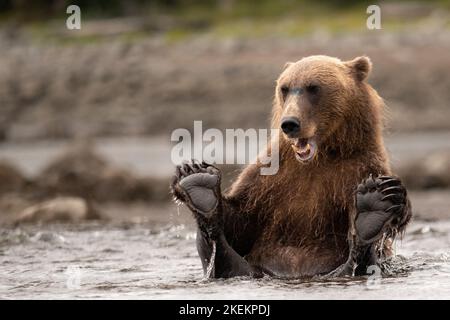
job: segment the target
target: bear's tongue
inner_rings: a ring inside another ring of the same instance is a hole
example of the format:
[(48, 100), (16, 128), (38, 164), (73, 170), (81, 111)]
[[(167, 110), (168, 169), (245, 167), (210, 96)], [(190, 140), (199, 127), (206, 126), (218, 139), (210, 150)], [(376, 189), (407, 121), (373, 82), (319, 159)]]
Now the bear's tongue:
[(316, 149), (316, 145), (314, 141), (311, 139), (299, 139), (297, 142), (296, 146), (297, 148), (296, 153), (296, 157), (301, 161), (307, 161), (313, 158), (315, 154)]

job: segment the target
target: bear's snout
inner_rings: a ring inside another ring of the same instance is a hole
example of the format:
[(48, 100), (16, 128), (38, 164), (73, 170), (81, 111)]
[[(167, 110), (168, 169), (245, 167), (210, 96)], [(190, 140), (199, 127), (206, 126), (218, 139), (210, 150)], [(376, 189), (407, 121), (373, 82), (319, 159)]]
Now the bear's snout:
[(296, 117), (284, 117), (281, 122), (281, 128), (284, 133), (290, 138), (293, 138), (297, 136), (300, 131), (300, 122), (298, 118)]

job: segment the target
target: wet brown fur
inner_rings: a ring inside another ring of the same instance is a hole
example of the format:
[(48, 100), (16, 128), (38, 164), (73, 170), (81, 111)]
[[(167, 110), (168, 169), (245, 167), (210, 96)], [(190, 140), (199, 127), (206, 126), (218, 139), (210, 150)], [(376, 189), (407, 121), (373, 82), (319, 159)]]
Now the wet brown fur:
[[(231, 214), (247, 215), (248, 222), (259, 226), (254, 233), (256, 238), (252, 247), (241, 252), (250, 263), (278, 275), (303, 276), (329, 272), (344, 262), (348, 254), (348, 237), (353, 234), (351, 222), (355, 213), (354, 192), (358, 183), (370, 175), (391, 174), (382, 136), (382, 115), (384, 103), (377, 93), (365, 80), (370, 71), (371, 66), (369, 58), (362, 57), (346, 62), (324, 56), (312, 56), (287, 65), (277, 82), (272, 115), (272, 128), (279, 129), (281, 118), (286, 111), (280, 88), (285, 83), (301, 86), (312, 80), (326, 88), (325, 97), (311, 109), (309, 116), (306, 111), (308, 102), (299, 98), (289, 112), (296, 112), (307, 131), (313, 127), (318, 138), (318, 152), (315, 158), (307, 163), (300, 163), (295, 157), (289, 140), (281, 132), (278, 138), (280, 149), (280, 167), (277, 175), (265, 176), (260, 175), (261, 164), (248, 165), (225, 196), (230, 201), (238, 204), (240, 209)], [(234, 227), (230, 226), (227, 236), (233, 244)]]

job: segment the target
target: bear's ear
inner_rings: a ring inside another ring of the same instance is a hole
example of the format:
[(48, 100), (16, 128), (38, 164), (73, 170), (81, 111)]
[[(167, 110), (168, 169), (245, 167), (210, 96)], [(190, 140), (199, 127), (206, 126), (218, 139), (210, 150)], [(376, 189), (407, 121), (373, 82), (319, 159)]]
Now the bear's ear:
[(284, 64), (283, 71), (290, 67), (290, 66), (294, 64), (294, 62), (287, 62)]
[(352, 73), (356, 76), (357, 80), (362, 81), (366, 79), (370, 73), (370, 72), (372, 68), (372, 64), (370, 58), (366, 56), (362, 56), (354, 59), (350, 61), (345, 62), (346, 65), (351, 69)]

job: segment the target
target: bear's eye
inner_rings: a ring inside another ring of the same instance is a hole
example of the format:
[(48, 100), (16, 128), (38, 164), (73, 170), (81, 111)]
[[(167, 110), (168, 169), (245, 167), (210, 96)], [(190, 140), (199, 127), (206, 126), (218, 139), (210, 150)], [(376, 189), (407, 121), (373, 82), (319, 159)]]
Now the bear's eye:
[(289, 87), (285, 86), (282, 86), (281, 88), (281, 92), (284, 100), (285, 99), (286, 99), (287, 96), (289, 92)]
[(319, 93), (320, 89), (321, 88), (317, 85), (311, 84), (306, 86), (306, 91), (311, 94), (315, 94), (314, 95)]

